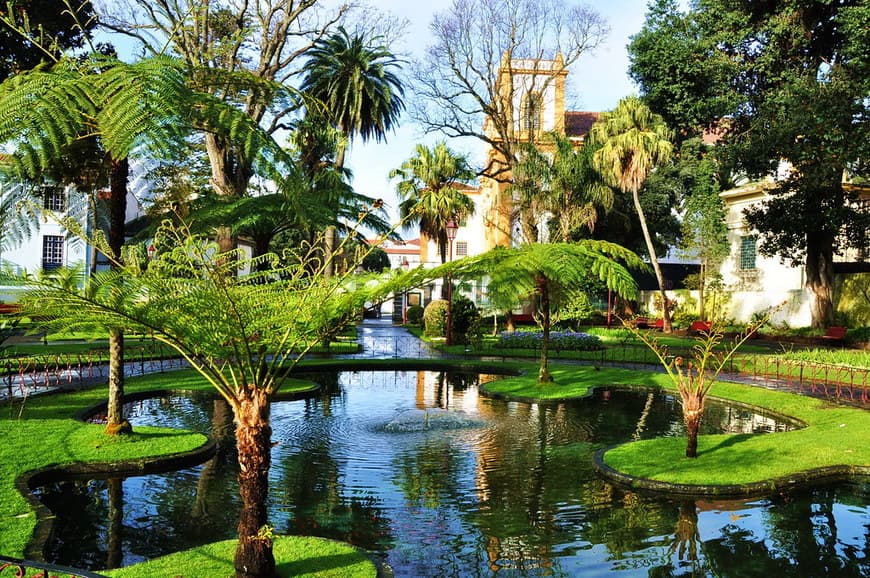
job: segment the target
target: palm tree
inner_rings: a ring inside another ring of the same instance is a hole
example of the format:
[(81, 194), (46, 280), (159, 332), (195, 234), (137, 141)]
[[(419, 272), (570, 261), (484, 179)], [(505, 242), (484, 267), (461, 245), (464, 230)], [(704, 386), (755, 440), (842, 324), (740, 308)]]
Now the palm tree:
[[(157, 57), (130, 64), (97, 56), (83, 60), (62, 60), (50, 68), (39, 69), (10, 78), (0, 86), (0, 142), (14, 144), (15, 153), (5, 158), (3, 169), (17, 179), (34, 180), (64, 154), (67, 145), (85, 136), (98, 135), (112, 167), (111, 184), (112, 211), (119, 214), (115, 199), (126, 199), (126, 173), (128, 156), (146, 146), (170, 140), (198, 126), (206, 126), (230, 141), (280, 186), (294, 177), (291, 158), (246, 115), (209, 94), (189, 88), (190, 71), (173, 58)], [(239, 527), (239, 545), (236, 552), (237, 568), (250, 568), (236, 574), (245, 577), (272, 577), (274, 573), (271, 541), (258, 534), (266, 524), (265, 509), (257, 500), (265, 498), (265, 483), (268, 472), (268, 389), (261, 390), (256, 380), (252, 389), (245, 389), (234, 399), (243, 504)], [(103, 281), (111, 279), (113, 299), (122, 300), (128, 289), (136, 290), (135, 283), (126, 283), (142, 264), (132, 263), (129, 267), (119, 258), (118, 232), (112, 231), (109, 243), (91, 239), (115, 264), (115, 270), (89, 278), (80, 294), (95, 299)], [(120, 362), (121, 329), (135, 325), (134, 319), (98, 313), (79, 325), (106, 329), (117, 337), (110, 346), (115, 364)], [(79, 314), (82, 302), (71, 298), (60, 300), (51, 315), (59, 324)], [(79, 277), (68, 275), (57, 280), (61, 296), (80, 295), (75, 289)], [(120, 404), (123, 394), (122, 378), (113, 390), (110, 375), (110, 402), (118, 405), (116, 421), (121, 424)], [(52, 308), (51, 296), (43, 293), (32, 302), (30, 311), (47, 311)], [(165, 332), (171, 319), (160, 318), (152, 329)], [(219, 273), (226, 276), (234, 265), (229, 259), (219, 259), (223, 265)], [(68, 220), (65, 224), (75, 232), (79, 225)], [(217, 317), (228, 312), (214, 309), (210, 313)], [(238, 356), (228, 356), (224, 359), (238, 362)], [(200, 319), (203, 328), (211, 324)]]
[(516, 216), (522, 228), (525, 237), (530, 243), (539, 237), (537, 228), (543, 218), (549, 213), (558, 228), (558, 239), (563, 242), (570, 241), (573, 232), (581, 226), (593, 231), (598, 215), (597, 206), (609, 211), (613, 205), (613, 193), (592, 166), (593, 145), (587, 143), (578, 150), (568, 138), (558, 133), (550, 133), (547, 137), (553, 141), (554, 149), (551, 155), (546, 154), (533, 144), (526, 145), (520, 160), (514, 165), (512, 190), (518, 194), (518, 211)]
[(664, 280), (640, 200), (639, 193), (646, 179), (655, 167), (669, 160), (673, 148), (669, 139), (670, 133), (661, 116), (654, 114), (638, 97), (626, 97), (619, 102), (615, 110), (601, 115), (592, 128), (590, 136), (593, 143), (601, 147), (594, 153), (593, 162), (611, 186), (617, 187), (622, 191), (631, 193), (649, 255), (658, 283), (663, 306), (663, 330), (668, 333), (672, 331), (668, 300), (665, 290)]
[[(302, 70), (305, 74), (300, 90), (316, 102), (316, 106), (309, 106), (309, 115), (323, 117), (345, 137), (337, 150), (335, 165), (340, 172), (344, 167), (346, 149), (356, 135), (364, 142), (373, 138), (379, 142), (386, 139), (387, 132), (394, 128), (404, 108), (402, 84), (394, 71), (401, 63), (386, 46), (379, 44), (381, 37), (368, 39), (358, 34), (351, 36), (342, 26), (337, 32), (317, 42), (308, 53), (308, 59)], [(332, 254), (336, 243), (334, 227), (328, 227), (326, 233), (326, 254)], [(332, 274), (332, 267), (327, 267), (327, 274)]]
[[(348, 144), (357, 135), (365, 142), (373, 138), (377, 141), (385, 140), (386, 133), (395, 127), (404, 108), (402, 84), (393, 71), (400, 66), (400, 62), (386, 46), (378, 44), (380, 37), (368, 39), (359, 34), (351, 36), (342, 26), (338, 31), (317, 43), (308, 53), (308, 59), (302, 70), (306, 75), (301, 86), (302, 92), (320, 102), (314, 116), (323, 116), (348, 138)], [(346, 147), (342, 147), (338, 152), (336, 166), (343, 168)]]
[(574, 289), (579, 285), (585, 284), (591, 276), (597, 277), (610, 289), (627, 298), (636, 296), (636, 284), (628, 268), (640, 269), (646, 266), (637, 255), (621, 246), (606, 241), (584, 240), (576, 243), (527, 244), (514, 248), (497, 248), (480, 256), (469, 258), (466, 264), (460, 264), (462, 275), (490, 275), (488, 291), (493, 301), (519, 303), (534, 296), (537, 306), (536, 318), (542, 329), (541, 356), (538, 383), (544, 384), (554, 381), (548, 369), (548, 357), (551, 316), (561, 300), (576, 296)]
[(464, 156), (454, 153), (444, 142), (440, 142), (433, 149), (419, 143), (416, 148), (416, 155), (403, 162), (401, 167), (390, 172), (390, 178), (401, 178), (396, 188), (400, 198), (400, 215), (407, 229), (417, 225), (420, 233), (436, 241), (442, 264), (447, 261), (447, 225), (450, 220), (460, 221), (473, 215), (475, 207), (473, 201), (458, 189), (457, 185), (469, 182), (475, 177)]

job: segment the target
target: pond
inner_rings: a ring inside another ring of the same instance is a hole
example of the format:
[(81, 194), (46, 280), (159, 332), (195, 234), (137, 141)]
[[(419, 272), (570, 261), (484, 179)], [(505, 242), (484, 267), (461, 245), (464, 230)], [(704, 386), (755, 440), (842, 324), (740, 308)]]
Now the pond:
[[(753, 500), (671, 500), (622, 490), (597, 478), (590, 463), (596, 449), (629, 440), (683, 434), (678, 401), (668, 394), (614, 389), (571, 403), (527, 404), (478, 397), (478, 375), (409, 372), (347, 372), (315, 376), (325, 389), (314, 398), (273, 404), (274, 449), (270, 485), (269, 517), (278, 533), (317, 535), (351, 542), (387, 562), (399, 577), (576, 576), (869, 576), (870, 485), (864, 480)], [(91, 569), (126, 565), (212, 541), (234, 537), (239, 506), (231, 416), (224, 401), (170, 397), (137, 402), (130, 407), (131, 422), (210, 430), (223, 442), (215, 458), (198, 467), (164, 474), (122, 479), (61, 482), (39, 489), (41, 497), (57, 516), (45, 553), (50, 562)], [(789, 424), (736, 407), (713, 403), (705, 419), (705, 431), (766, 432), (790, 428)], [(429, 429), (409, 427), (427, 421)]]

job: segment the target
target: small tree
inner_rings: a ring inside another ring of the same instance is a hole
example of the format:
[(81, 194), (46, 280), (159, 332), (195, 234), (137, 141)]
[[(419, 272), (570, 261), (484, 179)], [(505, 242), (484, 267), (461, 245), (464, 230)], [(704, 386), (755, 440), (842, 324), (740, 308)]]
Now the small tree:
[(585, 283), (590, 277), (598, 278), (608, 288), (625, 297), (633, 298), (636, 294), (636, 284), (627, 268), (638, 269), (645, 268), (644, 264), (636, 254), (618, 245), (604, 241), (586, 240), (577, 243), (529, 244), (514, 248), (497, 248), (480, 256), (467, 259), (465, 264), (460, 264), (457, 268), (468, 276), (485, 274), (490, 276), (488, 291), (493, 302), (503, 304), (512, 301), (518, 304), (525, 299), (534, 298), (536, 303), (536, 320), (541, 327), (543, 334), (538, 382), (542, 384), (554, 381), (548, 369), (548, 355), (549, 337), (553, 313), (565, 297), (572, 294), (575, 286)]
[[(165, 224), (156, 234), (154, 244), (159, 250), (156, 258), (146, 264), (131, 250), (114, 270), (94, 274), (81, 289), (76, 272), (63, 269), (37, 280), (22, 302), (25, 314), (49, 315), (55, 327), (66, 330), (119, 327), (151, 335), (183, 356), (232, 407), (236, 429), (242, 507), (238, 527), (239, 539), (235, 557), (236, 578), (273, 578), (276, 570), (266, 512), (271, 441), (270, 400), (280, 389), (292, 367), (332, 329), (363, 309), (365, 302), (374, 302), (422, 283), (428, 272), (421, 268), (388, 276), (325, 276), (322, 262), (310, 254), (267, 255), (248, 260), (242, 251), (220, 252), (218, 244), (190, 235), (186, 228)], [(252, 273), (244, 277), (236, 274), (241, 265), (249, 265)], [(105, 249), (105, 241), (98, 238), (90, 240)], [(269, 262), (269, 268), (258, 267), (263, 259)]]
[(651, 332), (638, 329), (635, 324), (626, 319), (622, 320), (623, 325), (653, 351), (679, 393), (687, 435), (686, 458), (697, 458), (697, 447), (699, 431), (707, 397), (717, 378), (738, 350), (759, 328), (765, 324), (779, 308), (774, 308), (748, 327), (745, 333), (739, 337), (732, 343), (721, 349), (724, 333), (718, 325), (713, 324), (707, 332), (702, 331), (695, 341), (690, 359), (668, 355), (668, 347), (662, 344)]

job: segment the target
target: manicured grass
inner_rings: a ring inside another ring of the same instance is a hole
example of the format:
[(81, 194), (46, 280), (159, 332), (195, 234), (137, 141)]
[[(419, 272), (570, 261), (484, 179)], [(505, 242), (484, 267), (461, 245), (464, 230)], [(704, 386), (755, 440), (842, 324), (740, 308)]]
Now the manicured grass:
[[(102, 426), (86, 424), (73, 419), (75, 413), (106, 400), (105, 386), (78, 391), (32, 397), (23, 402), (3, 403), (0, 413), (0, 481), (0, 553), (14, 557), (21, 557), (35, 527), (36, 517), (28, 502), (15, 487), (15, 480), (24, 473), (48, 467), (83, 462), (102, 463), (144, 459), (190, 451), (202, 446), (207, 438), (204, 434), (171, 429), (137, 427), (132, 435), (115, 437), (104, 435)], [(128, 379), (124, 391), (129, 394), (148, 391), (169, 389), (212, 392), (211, 386), (191, 369)], [(291, 378), (281, 393), (286, 393), (311, 388), (310, 382)]]
[[(375, 565), (361, 552), (347, 544), (319, 538), (296, 536), (276, 536), (274, 543), (277, 575), (282, 578), (299, 577), (338, 578), (373, 578), (378, 574)], [(218, 578), (234, 576), (233, 558), (236, 540), (228, 540), (177, 553), (122, 569), (100, 571), (104, 575), (114, 578), (169, 577), (182, 578), (196, 578), (209, 577)]]
[[(628, 443), (609, 450), (604, 457), (605, 464), (623, 473), (636, 477), (671, 483), (699, 485), (734, 485), (756, 483), (792, 476), (814, 469), (835, 466), (870, 468), (870, 412), (860, 409), (831, 405), (821, 400), (734, 383), (720, 382), (713, 387), (712, 396), (763, 408), (804, 422), (807, 427), (788, 432), (759, 435), (728, 434), (701, 436), (699, 443), (699, 456), (693, 460), (685, 458), (686, 439), (682, 438), (664, 438)], [(673, 389), (665, 375), (612, 368), (598, 370), (588, 367), (566, 367), (553, 364), (552, 371), (557, 384), (538, 386), (533, 370), (522, 376), (485, 384), (488, 392), (524, 399), (534, 398), (552, 400), (586, 395), (593, 386), (611, 384), (658, 385)]]

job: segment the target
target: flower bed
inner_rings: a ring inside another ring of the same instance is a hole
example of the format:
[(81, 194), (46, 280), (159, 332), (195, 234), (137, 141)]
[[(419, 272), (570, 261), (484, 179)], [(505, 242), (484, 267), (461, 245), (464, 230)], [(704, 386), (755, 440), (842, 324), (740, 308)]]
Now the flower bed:
[[(603, 348), (600, 339), (596, 336), (581, 332), (565, 331), (555, 331), (550, 333), (550, 347), (557, 350), (583, 351), (598, 350)], [(515, 332), (501, 332), (494, 347), (502, 349), (540, 349), (543, 336), (542, 332), (513, 331)]]

